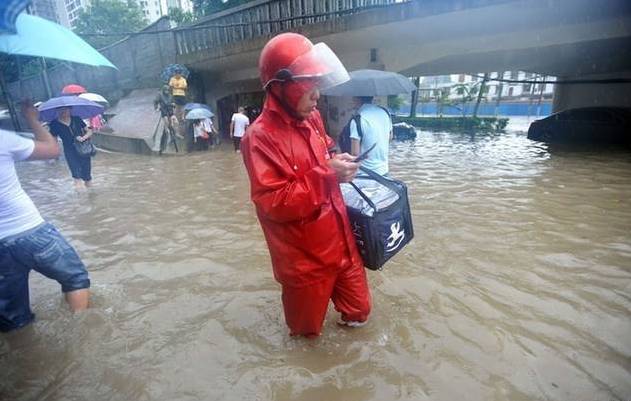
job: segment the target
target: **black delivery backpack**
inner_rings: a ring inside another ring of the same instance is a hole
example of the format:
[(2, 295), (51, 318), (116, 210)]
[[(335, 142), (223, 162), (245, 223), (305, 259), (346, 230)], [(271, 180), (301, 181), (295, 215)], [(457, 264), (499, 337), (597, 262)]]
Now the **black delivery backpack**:
[(373, 270), (381, 270), (386, 262), (403, 248), (413, 238), (414, 234), (406, 185), (402, 182), (391, 178), (384, 177), (368, 169), (361, 167), (359, 169), (367, 175), (357, 176), (354, 181), (348, 184), (341, 184), (341, 188), (347, 208), (351, 226), (360, 253), (366, 268)]

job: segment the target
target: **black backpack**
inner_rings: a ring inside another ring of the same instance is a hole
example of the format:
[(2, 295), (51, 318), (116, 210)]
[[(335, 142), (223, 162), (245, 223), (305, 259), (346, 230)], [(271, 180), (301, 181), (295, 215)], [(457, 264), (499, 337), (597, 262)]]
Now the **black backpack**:
[(338, 147), (342, 153), (351, 153), (351, 147), (350, 126), (352, 121), (355, 121), (357, 129), (358, 134), (361, 140), (363, 136), (361, 125), (361, 118), (360, 114), (355, 114), (344, 127), (341, 132), (338, 139)]

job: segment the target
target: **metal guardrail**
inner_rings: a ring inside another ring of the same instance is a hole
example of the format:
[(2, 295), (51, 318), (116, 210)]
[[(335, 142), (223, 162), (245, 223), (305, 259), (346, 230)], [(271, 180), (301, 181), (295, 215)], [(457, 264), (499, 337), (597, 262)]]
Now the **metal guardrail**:
[(409, 0), (258, 0), (216, 14), (193, 25), (174, 30), (177, 55), (185, 55), (233, 43), (273, 34), (287, 31), (297, 27), (336, 19), (342, 16), (354, 14), (371, 9), (384, 7), (409, 2)]

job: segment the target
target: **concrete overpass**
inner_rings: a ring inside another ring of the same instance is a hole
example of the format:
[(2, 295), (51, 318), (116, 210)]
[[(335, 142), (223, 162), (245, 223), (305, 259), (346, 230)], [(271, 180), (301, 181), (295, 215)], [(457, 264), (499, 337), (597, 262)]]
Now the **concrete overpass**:
[[(301, 32), (316, 42), (325, 41), (340, 57), (349, 70), (364, 68), (386, 69), (408, 75), (435, 75), (451, 73), (476, 73), (488, 71), (523, 70), (564, 78), (581, 79), (631, 77), (631, 2), (627, 0), (423, 0), (409, 1), (380, 0), (258, 0), (226, 11), (175, 32), (177, 59), (197, 72), (203, 79), (207, 101), (213, 103), (232, 94), (259, 91), (257, 63), (260, 50), (271, 36), (284, 31)], [(631, 106), (631, 84), (564, 86), (555, 97), (556, 109), (598, 104)]]

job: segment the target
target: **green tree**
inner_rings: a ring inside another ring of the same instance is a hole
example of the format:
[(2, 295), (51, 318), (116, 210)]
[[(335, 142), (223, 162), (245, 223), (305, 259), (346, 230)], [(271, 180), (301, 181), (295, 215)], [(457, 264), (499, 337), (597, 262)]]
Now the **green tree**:
[(168, 13), (169, 18), (177, 24), (178, 26), (189, 23), (195, 20), (195, 15), (189, 11), (184, 11), (180, 8), (169, 8)]
[(390, 110), (394, 113), (398, 112), (400, 108), (403, 103), (403, 99), (400, 96), (396, 95), (392, 95), (387, 97), (387, 105)]
[[(75, 23), (74, 31), (81, 36), (94, 47), (99, 48), (106, 46), (119, 40), (125, 37), (127, 32), (135, 32), (145, 27), (147, 22), (142, 12), (137, 3), (133, 0), (122, 1), (120, 0), (92, 0), (90, 6), (80, 12), (78, 18)], [(88, 34), (94, 33), (103, 34), (115, 34), (123, 32), (121, 35), (109, 36), (93, 36)]]

